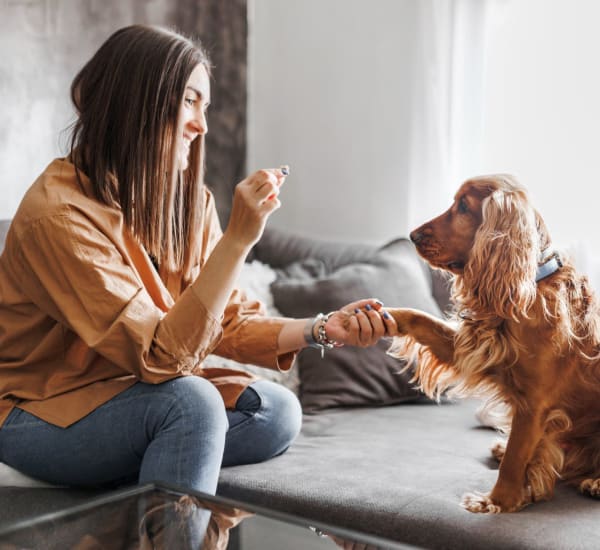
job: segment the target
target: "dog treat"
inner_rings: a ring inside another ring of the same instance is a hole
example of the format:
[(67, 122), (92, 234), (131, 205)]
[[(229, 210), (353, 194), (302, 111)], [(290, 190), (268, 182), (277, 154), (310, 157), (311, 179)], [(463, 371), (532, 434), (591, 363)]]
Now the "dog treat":
[[(280, 165), (279, 169), (283, 174), (285, 176), (289, 175), (289, 166), (287, 165)], [(268, 196), (267, 200), (273, 200), (276, 196), (276, 194), (272, 194)]]

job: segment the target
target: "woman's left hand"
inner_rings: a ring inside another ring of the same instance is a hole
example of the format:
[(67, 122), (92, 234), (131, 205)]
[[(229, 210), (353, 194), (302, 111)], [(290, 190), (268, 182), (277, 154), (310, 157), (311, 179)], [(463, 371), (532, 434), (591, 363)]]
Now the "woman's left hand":
[(381, 337), (397, 334), (397, 327), (394, 318), (382, 309), (382, 303), (375, 299), (364, 299), (347, 305), (335, 312), (329, 319), (325, 327), (326, 334), (329, 339), (341, 344), (365, 347), (374, 345)]

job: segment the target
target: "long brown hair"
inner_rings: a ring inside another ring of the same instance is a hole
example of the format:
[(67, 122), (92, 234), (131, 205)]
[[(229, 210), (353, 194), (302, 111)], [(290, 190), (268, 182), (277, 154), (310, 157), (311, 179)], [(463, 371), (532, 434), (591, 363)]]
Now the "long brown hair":
[(91, 181), (96, 197), (100, 202), (120, 208), (127, 227), (159, 264), (171, 271), (188, 271), (193, 260), (190, 254), (199, 244), (203, 208), (204, 136), (198, 136), (191, 145), (188, 168), (184, 171), (178, 170), (176, 162), (176, 141), (181, 132), (178, 116), (187, 81), (195, 67), (202, 63), (209, 72), (210, 64), (206, 52), (197, 44), (177, 33), (160, 27), (133, 25), (121, 29), (112, 34), (76, 76), (71, 84), (71, 98), (79, 116), (73, 126), (70, 149), (73, 162)]

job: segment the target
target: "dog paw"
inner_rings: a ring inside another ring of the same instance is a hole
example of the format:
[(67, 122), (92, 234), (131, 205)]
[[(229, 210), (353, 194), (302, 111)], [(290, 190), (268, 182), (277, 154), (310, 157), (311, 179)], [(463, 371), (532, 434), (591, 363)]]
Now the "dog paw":
[(579, 486), (579, 490), (583, 493), (595, 498), (600, 498), (600, 479), (594, 479), (590, 478), (581, 482)]
[(502, 460), (504, 456), (506, 449), (506, 443), (503, 441), (497, 441), (490, 449), (491, 453), (494, 458), (495, 459), (500, 463)]
[(494, 503), (488, 494), (478, 493), (468, 493), (463, 496), (461, 504), (466, 510), (475, 513), (498, 513), (502, 512), (501, 507)]

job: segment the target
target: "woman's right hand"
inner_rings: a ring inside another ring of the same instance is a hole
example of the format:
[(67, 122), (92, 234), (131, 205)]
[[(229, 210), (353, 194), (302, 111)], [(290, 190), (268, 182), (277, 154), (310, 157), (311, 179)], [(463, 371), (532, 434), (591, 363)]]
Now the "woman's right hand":
[(280, 188), (286, 177), (282, 169), (262, 169), (252, 174), (236, 185), (230, 218), (225, 234), (244, 247), (251, 247), (261, 238), (266, 222), (270, 214), (281, 206), (278, 196)]
[(221, 239), (216, 244), (194, 283), (195, 294), (216, 319), (222, 317), (250, 248), (260, 239), (269, 215), (281, 205), (278, 199), (279, 189), (287, 174), (287, 166), (278, 169), (259, 170), (238, 183), (235, 190), (229, 224)]

